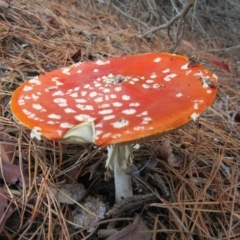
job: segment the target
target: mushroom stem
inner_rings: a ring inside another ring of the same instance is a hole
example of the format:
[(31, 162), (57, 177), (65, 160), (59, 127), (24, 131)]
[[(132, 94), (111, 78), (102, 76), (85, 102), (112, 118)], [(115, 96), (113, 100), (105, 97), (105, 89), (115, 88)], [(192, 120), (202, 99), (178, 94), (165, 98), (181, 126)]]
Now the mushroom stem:
[(118, 203), (123, 199), (133, 196), (131, 180), (131, 177), (127, 174), (125, 172), (128, 167), (132, 164), (133, 157), (133, 153), (131, 145), (112, 145), (107, 147), (108, 153), (108, 158), (106, 162), (106, 167), (108, 167), (112, 170), (114, 171), (115, 189), (115, 203)]

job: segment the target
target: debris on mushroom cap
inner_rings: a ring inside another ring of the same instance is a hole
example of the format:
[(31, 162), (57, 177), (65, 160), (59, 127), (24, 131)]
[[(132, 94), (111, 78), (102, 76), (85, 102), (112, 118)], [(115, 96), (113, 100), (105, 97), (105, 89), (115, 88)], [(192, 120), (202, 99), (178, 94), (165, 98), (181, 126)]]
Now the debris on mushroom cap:
[(106, 145), (124, 142), (128, 142), (173, 130), (197, 118), (207, 107), (211, 105), (216, 96), (217, 76), (200, 65), (189, 66), (187, 57), (166, 53), (148, 53), (111, 59), (72, 65), (69, 67), (60, 69), (41, 75), (23, 83), (13, 94), (11, 102), (11, 108), (13, 113), (21, 122), (34, 131), (33, 136), (42, 135), (50, 139), (58, 140), (62, 139), (69, 140), (92, 142), (98, 145)]

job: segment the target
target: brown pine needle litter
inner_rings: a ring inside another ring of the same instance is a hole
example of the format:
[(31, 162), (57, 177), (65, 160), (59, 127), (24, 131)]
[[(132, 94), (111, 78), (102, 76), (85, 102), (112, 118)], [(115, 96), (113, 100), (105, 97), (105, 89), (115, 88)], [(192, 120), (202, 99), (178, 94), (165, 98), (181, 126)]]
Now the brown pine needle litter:
[[(98, 231), (110, 228), (120, 230), (132, 223), (137, 214), (141, 216), (151, 234), (151, 239), (195, 239), (199, 240), (212, 239), (240, 239), (240, 189), (239, 185), (240, 133), (240, 2), (232, 0), (200, 1), (189, 0), (153, 1), (137, 0), (127, 1), (107, 0), (29, 1), (14, 1), (0, 0), (0, 111), (0, 239), (99, 239)], [(123, 200), (122, 205), (114, 207), (114, 186), (112, 172), (105, 169), (106, 149), (87, 144), (66, 144), (46, 140), (39, 141), (30, 138), (30, 131), (13, 118), (9, 105), (12, 93), (22, 82), (37, 75), (81, 61), (89, 61), (133, 54), (158, 51), (169, 52), (185, 55), (195, 62), (203, 64), (219, 77), (218, 95), (213, 105), (195, 122), (191, 123), (176, 131), (156, 140), (144, 142), (134, 149), (134, 164), (131, 172), (134, 188), (134, 198)], [(87, 191), (88, 200), (90, 195), (98, 205), (107, 210), (105, 217), (101, 217), (99, 211), (92, 208), (84, 199), (72, 204), (63, 203), (59, 196), (53, 194), (52, 187), (72, 201), (71, 191), (62, 192), (62, 185), (82, 183)], [(82, 226), (74, 222), (76, 210), (80, 214), (89, 214), (99, 219)]]

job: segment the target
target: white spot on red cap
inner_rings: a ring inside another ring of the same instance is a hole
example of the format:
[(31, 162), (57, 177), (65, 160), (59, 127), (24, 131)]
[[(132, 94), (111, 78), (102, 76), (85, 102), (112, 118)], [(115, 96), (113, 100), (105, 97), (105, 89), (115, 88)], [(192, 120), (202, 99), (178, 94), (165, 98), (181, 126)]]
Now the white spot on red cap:
[(95, 98), (94, 101), (98, 103), (102, 102), (103, 101), (103, 97), (97, 97), (99, 98)]
[(162, 73), (166, 73), (170, 72), (170, 69), (168, 68), (164, 70), (163, 69)]
[(194, 109), (198, 110), (197, 109), (199, 108), (198, 103), (194, 103)]
[[(36, 117), (36, 114), (32, 113), (29, 115), (28, 116), (29, 119), (33, 119), (38, 121), (45, 121), (41, 119)], [(36, 118), (37, 118), (38, 119), (36, 119)]]
[[(31, 112), (26, 109), (24, 109), (22, 110), (24, 114), (28, 116), (29, 118), (33, 118), (36, 114), (35, 114)], [(33, 117), (30, 117), (31, 116)]]
[(58, 104), (60, 107), (64, 107), (67, 106), (67, 100), (63, 98), (55, 98), (57, 99), (53, 99), (53, 102)]
[(23, 99), (19, 99), (18, 102), (19, 105), (24, 105), (25, 104), (25, 100)]
[(155, 74), (153, 74), (149, 77), (152, 78), (156, 78), (158, 76)]
[(156, 89), (160, 88), (160, 84), (158, 84), (156, 83), (151, 86), (155, 89)]
[(194, 112), (195, 113), (190, 114), (192, 115), (190, 116), (193, 121), (196, 121), (198, 119), (199, 115), (200, 114), (198, 114)]
[(67, 68), (63, 68), (62, 71), (63, 74), (70, 75), (70, 72), (69, 72), (71, 68), (69, 67), (65, 67)]
[(52, 79), (53, 83), (54, 81), (57, 86), (59, 85), (59, 86), (64, 84), (58, 81), (59, 80), (58, 77), (53, 77)]
[(110, 92), (110, 89), (109, 88), (105, 88), (102, 90), (105, 94), (106, 93)]
[(77, 73), (82, 73), (82, 70), (79, 69), (78, 71), (77, 69)]
[(35, 100), (39, 99), (39, 96), (35, 94), (32, 94), (31, 96), (33, 100)]
[(167, 82), (172, 80), (173, 78), (177, 76), (177, 74), (173, 73), (171, 74), (170, 74), (164, 77), (164, 81), (168, 81)]
[(48, 115), (48, 118), (55, 119), (60, 119), (63, 117), (61, 115), (55, 114), (52, 114)]
[(130, 96), (126, 95), (123, 95), (122, 98), (122, 100), (127, 100), (125, 101), (130, 100)]
[(68, 89), (66, 93), (68, 95), (72, 93), (73, 91), (73, 89)]
[(109, 108), (110, 106), (110, 104), (106, 103), (104, 104), (102, 104), (97, 107), (101, 108)]
[(153, 80), (146, 80), (146, 83), (153, 83), (155, 81)]
[(85, 91), (81, 91), (81, 96), (84, 96), (82, 97), (86, 96), (87, 92)]
[(98, 72), (99, 70), (98, 69), (94, 69), (93, 72)]
[(114, 128), (122, 128), (128, 125), (129, 125), (129, 121), (124, 119), (122, 119), (118, 121), (113, 123), (112, 124)]
[(109, 61), (96, 60), (98, 61), (94, 62), (98, 65), (102, 65), (109, 64), (111, 62)]
[(29, 80), (29, 82), (37, 85), (41, 85), (41, 83), (38, 78), (38, 76), (35, 77)]
[(74, 125), (67, 122), (64, 122), (60, 124), (60, 127), (63, 128), (70, 128), (74, 127)]
[(24, 86), (23, 91), (29, 91), (33, 89), (33, 87), (29, 86)]
[(111, 93), (110, 98), (114, 98), (112, 99), (117, 98), (116, 94), (112, 94)]
[(131, 115), (136, 113), (136, 109), (127, 109), (125, 110), (124, 110), (121, 112), (127, 115)]
[(177, 92), (176, 97), (182, 97), (183, 95), (181, 92), (179, 93), (178, 94)]
[(82, 87), (85, 88), (90, 88), (90, 84), (86, 84)]
[(97, 96), (97, 92), (90, 92), (89, 97), (93, 97)]
[(142, 87), (145, 89), (149, 89), (150, 87), (150, 85), (148, 84), (142, 84)]
[(113, 134), (111, 133), (106, 133), (101, 137), (103, 138), (107, 138)]
[(203, 103), (205, 101), (203, 100), (193, 100), (194, 103)]
[(78, 62), (73, 64), (74, 67), (77, 67), (83, 64), (83, 62), (81, 61)]
[(90, 122), (95, 120), (95, 118), (94, 118), (89, 115), (85, 114), (81, 114), (74, 116), (75, 119), (81, 122), (83, 121), (87, 121)]
[(208, 90), (207, 91), (208, 94), (212, 93), (212, 90), (210, 89)]
[(113, 134), (112, 137), (111, 135), (112, 139), (116, 139), (121, 137), (122, 135), (118, 133), (115, 133), (117, 134)]
[(78, 103), (86, 103), (88, 101), (85, 99), (76, 99), (74, 100)]
[(78, 97), (78, 92), (73, 92), (75, 93), (70, 94), (70, 96), (75, 98)]
[(157, 58), (155, 58), (153, 62), (160, 62), (161, 60), (161, 58), (159, 57)]
[(60, 90), (55, 92), (51, 95), (54, 96), (64, 96), (64, 92), (63, 92)]
[(136, 116), (138, 116), (139, 117), (148, 115), (148, 111), (145, 111), (143, 112)]
[(67, 113), (73, 113), (77, 112), (73, 109), (71, 108), (67, 108), (63, 110)]
[(111, 104), (115, 107), (121, 107), (123, 104), (119, 102), (114, 102)]
[(128, 105), (133, 107), (134, 106), (135, 107), (140, 106), (140, 103), (136, 102), (132, 102), (134, 103), (131, 103)]
[(137, 126), (133, 128), (133, 130), (140, 131), (140, 130), (144, 130), (146, 128), (143, 126)]
[(103, 119), (105, 121), (115, 118), (115, 115), (107, 115), (109, 116), (104, 116)]
[(114, 111), (111, 109), (105, 109), (100, 111), (97, 113), (104, 115), (112, 113)]
[(189, 69), (188, 68), (189, 63), (187, 63), (181, 66), (182, 71), (183, 70)]
[(139, 78), (132, 78), (131, 80), (137, 82), (135, 81), (139, 81)]
[(58, 87), (56, 86), (51, 86), (47, 88), (46, 87), (45, 92), (47, 92), (52, 91), (58, 89)]
[(116, 87), (114, 90), (118, 92), (122, 90), (122, 87)]
[(47, 121), (47, 124), (54, 125), (56, 123), (53, 121)]
[(98, 83), (94, 83), (94, 85), (97, 89), (98, 88), (103, 84)]
[(41, 139), (41, 131), (42, 129), (41, 128), (36, 126), (37, 127), (35, 127), (31, 130), (30, 137), (33, 138), (31, 139), (36, 138), (40, 141)]
[(82, 110), (94, 110), (93, 106), (91, 105), (85, 105), (77, 104), (76, 107)]
[(43, 108), (42, 105), (38, 104), (32, 104), (32, 107), (37, 110), (40, 110), (46, 112), (46, 109)]
[(58, 130), (57, 131), (58, 135), (61, 136), (62, 136), (62, 132), (64, 131)]
[(152, 122), (152, 118), (148, 117), (144, 117), (142, 123), (140, 124), (147, 124), (151, 122)]

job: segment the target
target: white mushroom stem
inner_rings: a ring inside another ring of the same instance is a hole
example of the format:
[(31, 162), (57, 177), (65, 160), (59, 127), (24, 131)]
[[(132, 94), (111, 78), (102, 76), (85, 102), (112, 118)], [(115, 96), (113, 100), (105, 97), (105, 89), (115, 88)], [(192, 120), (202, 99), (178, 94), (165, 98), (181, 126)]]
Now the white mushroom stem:
[(132, 146), (130, 145), (112, 145), (107, 147), (108, 153), (108, 158), (106, 162), (106, 167), (108, 167), (112, 170), (114, 171), (115, 189), (115, 203), (119, 203), (121, 200), (133, 196), (131, 180), (131, 177), (127, 174), (125, 172), (130, 165), (132, 164), (133, 157), (133, 153)]

